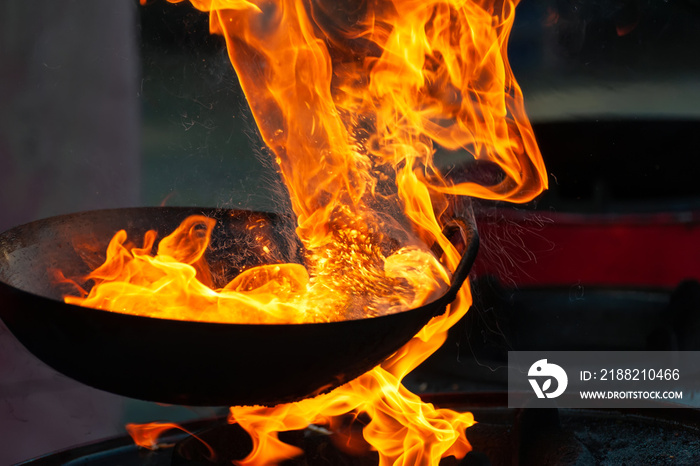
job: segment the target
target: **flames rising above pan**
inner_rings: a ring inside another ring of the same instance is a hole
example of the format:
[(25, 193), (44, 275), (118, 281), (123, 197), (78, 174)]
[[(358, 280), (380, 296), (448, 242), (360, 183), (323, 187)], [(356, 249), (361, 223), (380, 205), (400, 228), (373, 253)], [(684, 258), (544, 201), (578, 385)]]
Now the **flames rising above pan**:
[[(160, 292), (172, 283), (169, 268), (186, 274), (186, 289), (174, 301), (211, 304), (233, 299), (233, 307), (246, 309), (233, 319), (251, 323), (280, 322), (289, 323), (364, 318), (405, 309), (430, 300), (444, 289), (460, 259), (460, 251), (443, 232), (460, 210), (460, 195), (525, 203), (546, 188), (546, 175), (533, 133), (524, 111), (522, 94), (508, 65), (506, 48), (517, 2), (506, 0), (378, 0), (347, 3), (328, 0), (189, 0), (195, 8), (209, 13), (211, 32), (225, 37), (230, 57), (261, 134), (276, 161), (289, 192), (297, 222), (296, 233), (305, 249), (304, 264), (280, 264), (248, 270), (222, 288), (212, 289), (203, 255), (213, 224), (206, 218), (190, 218), (160, 243), (153, 256), (154, 236), (141, 247), (128, 246), (125, 234), (114, 236), (108, 261), (91, 274), (96, 285), (86, 297), (67, 297), (70, 302), (116, 310), (111, 305), (125, 295), (125, 283), (148, 289), (144, 294)], [(380, 465), (436, 464), (443, 456), (463, 457), (470, 448), (464, 430), (475, 422), (471, 415), (435, 408), (401, 386), (401, 379), (444, 343), (447, 331), (467, 310), (472, 300), (467, 286), (462, 288), (446, 313), (433, 319), (406, 345), (373, 370), (327, 394), (293, 403), (269, 407), (232, 407), (229, 422), (241, 424), (253, 437), (254, 451), (239, 464), (272, 464), (301, 453), (278, 439), (277, 433), (314, 424), (334, 425), (334, 419), (348, 413), (369, 418), (363, 430), (364, 441), (379, 452)], [(491, 185), (446, 180), (437, 167), (436, 148), (463, 153), (466, 162), (488, 161), (499, 166), (503, 174)], [(130, 426), (145, 446), (155, 441), (145, 433), (150, 426)], [(195, 314), (177, 316), (183, 319), (200, 320), (201, 308), (189, 306)], [(146, 268), (128, 269), (139, 260)], [(134, 291), (135, 303), (144, 298)]]

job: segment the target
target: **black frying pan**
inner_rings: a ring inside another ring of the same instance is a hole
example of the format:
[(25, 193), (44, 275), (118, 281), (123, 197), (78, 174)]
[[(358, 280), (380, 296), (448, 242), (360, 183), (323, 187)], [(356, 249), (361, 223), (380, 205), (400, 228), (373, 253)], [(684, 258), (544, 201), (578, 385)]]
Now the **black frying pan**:
[[(335, 388), (376, 366), (410, 340), (431, 318), (444, 312), (467, 277), (478, 248), (478, 237), (472, 220), (466, 222), (468, 245), (447, 292), (437, 300), (412, 310), (380, 317), (330, 323), (271, 325), (206, 323), (160, 319), (123, 314), (65, 304), (62, 300), (63, 289), (56, 285), (52, 270), (62, 270), (67, 277), (84, 275), (103, 261), (107, 243), (118, 230), (125, 229), (139, 246), (145, 230), (156, 229), (160, 238), (170, 233), (190, 214), (203, 214), (218, 219), (206, 259), (220, 281), (229, 280), (242, 269), (267, 262), (302, 262), (301, 245), (282, 233), (295, 227), (289, 218), (266, 213), (192, 208), (136, 208), (94, 211), (54, 217), (14, 228), (0, 235), (0, 317), (16, 337), (36, 356), (61, 373), (93, 387), (129, 397), (173, 404), (212, 406), (261, 404), (270, 405), (298, 400)], [(267, 256), (262, 255), (260, 237), (269, 238)]]

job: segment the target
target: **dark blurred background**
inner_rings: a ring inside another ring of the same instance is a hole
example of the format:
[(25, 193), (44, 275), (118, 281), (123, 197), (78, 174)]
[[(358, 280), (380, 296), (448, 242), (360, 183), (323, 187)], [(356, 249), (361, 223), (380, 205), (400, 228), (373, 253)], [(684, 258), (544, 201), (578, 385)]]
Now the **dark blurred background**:
[[(91, 209), (148, 205), (190, 205), (274, 209), (281, 203), (275, 188), (279, 178), (264, 152), (221, 39), (208, 34), (208, 17), (183, 3), (174, 5), (152, 0), (143, 6), (127, 1), (85, 0), (8, 0), (0, 8), (0, 230), (48, 216)], [(696, 121), (700, 116), (700, 1), (690, 0), (523, 0), (518, 9), (510, 47), (510, 61), (525, 94), (527, 111), (534, 123), (655, 119)], [(124, 423), (162, 419), (177, 420), (217, 412), (163, 407), (98, 392), (55, 373), (27, 353), (2, 326), (0, 338), (0, 463), (7, 464), (68, 446), (123, 433)], [(581, 179), (581, 170), (568, 170), (568, 165), (590, 166), (586, 158), (575, 162), (558, 153), (544, 153), (551, 174), (552, 192), (530, 207), (587, 212), (605, 209), (629, 194), (632, 187), (615, 190), (608, 185), (640, 176), (666, 180), (667, 185), (676, 186), (684, 207), (696, 205), (700, 196), (693, 175), (699, 153), (697, 143), (673, 158), (670, 171), (660, 170), (658, 159), (641, 168), (631, 169), (631, 160), (590, 154), (597, 161), (594, 175), (612, 167), (616, 177), (598, 177), (595, 183)], [(654, 203), (654, 189), (640, 198), (642, 203)], [(663, 204), (673, 210), (675, 190)], [(577, 191), (556, 187), (586, 185)]]

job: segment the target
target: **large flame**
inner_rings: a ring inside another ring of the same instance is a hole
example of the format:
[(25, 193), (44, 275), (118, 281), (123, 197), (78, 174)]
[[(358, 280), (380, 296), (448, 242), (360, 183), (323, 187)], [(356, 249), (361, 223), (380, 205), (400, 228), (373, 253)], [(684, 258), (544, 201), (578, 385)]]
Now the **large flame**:
[[(86, 298), (68, 298), (71, 302), (123, 311), (145, 313), (135, 302), (153, 301), (149, 315), (213, 321), (300, 322), (364, 317), (414, 306), (441, 292), (460, 259), (459, 252), (442, 233), (454, 195), (524, 202), (535, 198), (546, 186), (545, 169), (524, 109), (522, 95), (507, 62), (506, 47), (517, 0), (371, 0), (348, 3), (331, 0), (189, 0), (196, 8), (210, 13), (210, 30), (226, 38), (229, 54), (263, 139), (277, 160), (298, 221), (297, 233), (307, 251), (306, 266), (281, 264), (248, 270), (221, 290), (208, 287), (206, 266), (201, 259), (213, 226), (208, 218), (191, 218), (158, 245), (158, 255), (149, 254), (156, 238), (151, 234), (142, 248), (125, 247), (126, 235), (121, 232), (111, 242), (108, 262), (90, 276), (97, 284)], [(254, 449), (240, 464), (272, 464), (301, 453), (278, 439), (277, 432), (303, 428), (312, 423), (332, 425), (335, 415), (364, 413), (370, 419), (362, 431), (366, 442), (379, 452), (381, 465), (435, 464), (444, 456), (462, 457), (470, 448), (464, 430), (474, 422), (471, 414), (433, 408), (405, 389), (400, 381), (443, 343), (448, 329), (464, 315), (472, 300), (466, 285), (445, 314), (432, 320), (412, 340), (379, 367), (328, 394), (271, 408), (233, 407), (229, 421), (241, 424), (253, 437)], [(441, 175), (435, 159), (436, 147), (464, 153), (465, 162), (487, 160), (498, 165), (503, 173), (494, 184), (486, 186), (471, 181), (452, 183)], [(172, 313), (163, 315), (164, 299), (172, 294)], [(439, 261), (429, 251), (435, 243), (445, 252)], [(384, 299), (356, 302), (352, 297), (373, 295)]]

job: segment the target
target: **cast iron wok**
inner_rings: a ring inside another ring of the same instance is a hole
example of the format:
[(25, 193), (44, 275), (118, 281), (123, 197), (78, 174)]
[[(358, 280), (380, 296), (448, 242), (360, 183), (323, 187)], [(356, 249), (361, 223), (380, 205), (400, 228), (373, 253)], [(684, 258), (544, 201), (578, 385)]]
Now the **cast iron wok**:
[[(270, 213), (193, 208), (159, 207), (92, 211), (49, 218), (14, 228), (0, 235), (0, 317), (22, 344), (37, 357), (63, 374), (93, 387), (129, 397), (172, 404), (210, 406), (233, 405), (270, 405), (297, 400), (330, 390), (360, 375), (380, 363), (413, 337), (431, 318), (444, 312), (467, 276), (478, 247), (478, 239), (473, 222), (466, 222), (467, 247), (449, 290), (438, 299), (421, 307), (388, 316), (330, 323), (277, 325), (227, 324), (169, 320), (122, 314), (65, 304), (61, 298), (65, 289), (56, 283), (55, 270), (61, 270), (67, 277), (83, 275), (102, 262), (108, 241), (119, 229), (125, 229), (132, 240), (139, 246), (145, 230), (156, 229), (159, 239), (171, 232), (189, 215), (202, 214), (217, 219), (207, 260), (215, 274), (225, 281), (236, 275), (240, 269), (271, 262), (301, 262), (301, 245), (282, 232), (294, 228), (291, 219)], [(267, 246), (271, 253), (262, 255), (262, 246)]]

